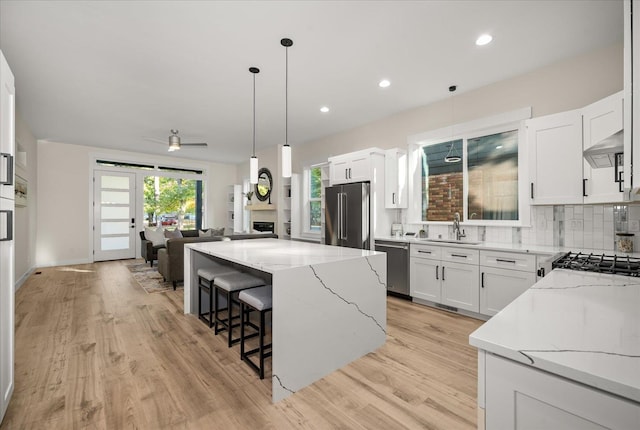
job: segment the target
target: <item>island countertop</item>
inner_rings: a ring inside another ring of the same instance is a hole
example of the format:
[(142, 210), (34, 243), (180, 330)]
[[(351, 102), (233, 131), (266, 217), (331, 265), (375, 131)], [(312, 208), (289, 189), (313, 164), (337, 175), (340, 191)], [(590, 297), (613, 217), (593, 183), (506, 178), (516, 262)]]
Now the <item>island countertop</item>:
[(632, 277), (555, 269), (504, 309), (470, 335), (470, 344), (478, 348), (620, 396), (640, 403), (640, 279)]
[(191, 243), (184, 246), (199, 252), (259, 270), (271, 274), (281, 270), (362, 258), (377, 254), (380, 252), (296, 241), (273, 239), (249, 239), (241, 240)]

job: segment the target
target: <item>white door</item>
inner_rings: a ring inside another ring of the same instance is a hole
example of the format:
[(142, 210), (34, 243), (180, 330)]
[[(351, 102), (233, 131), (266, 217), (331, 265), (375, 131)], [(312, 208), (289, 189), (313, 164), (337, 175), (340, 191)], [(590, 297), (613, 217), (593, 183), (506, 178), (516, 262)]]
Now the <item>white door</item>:
[(495, 315), (533, 285), (536, 281), (536, 274), (532, 272), (502, 269), (483, 266), (481, 276), (480, 301), (480, 314), (494, 316)]
[(9, 200), (0, 198), (0, 235), (0, 420), (1, 422), (8, 406), (14, 387), (14, 327), (15, 323), (14, 304), (14, 243), (11, 239), (13, 235), (13, 202)]
[(135, 174), (103, 171), (95, 171), (94, 176), (94, 261), (100, 261), (135, 258), (136, 229), (135, 220)]
[(442, 296), (441, 303), (458, 308), (474, 312), (479, 312), (479, 268), (477, 265), (448, 262), (443, 262), (442, 275)]
[(441, 261), (419, 258), (410, 258), (410, 296), (416, 298), (426, 300), (438, 303), (441, 301), (441, 282), (439, 272), (441, 265)]

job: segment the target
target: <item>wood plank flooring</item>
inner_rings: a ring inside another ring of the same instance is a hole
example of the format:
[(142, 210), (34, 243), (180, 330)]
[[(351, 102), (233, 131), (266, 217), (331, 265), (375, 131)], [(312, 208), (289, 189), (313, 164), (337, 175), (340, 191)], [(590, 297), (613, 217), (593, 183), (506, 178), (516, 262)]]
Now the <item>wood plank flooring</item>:
[(31, 276), (16, 294), (16, 349), (15, 390), (1, 429), (388, 429), (476, 429), (476, 350), (468, 345), (468, 335), (480, 325), (481, 321), (428, 308), (395, 298), (388, 298), (388, 338), (383, 347), (339, 370), (277, 404), (271, 404), (270, 373), (262, 382), (250, 368), (239, 360), (239, 346), (227, 349), (225, 337), (217, 336), (195, 317), (182, 315), (183, 291), (148, 294), (133, 279), (126, 266), (132, 260), (40, 269), (42, 274)]

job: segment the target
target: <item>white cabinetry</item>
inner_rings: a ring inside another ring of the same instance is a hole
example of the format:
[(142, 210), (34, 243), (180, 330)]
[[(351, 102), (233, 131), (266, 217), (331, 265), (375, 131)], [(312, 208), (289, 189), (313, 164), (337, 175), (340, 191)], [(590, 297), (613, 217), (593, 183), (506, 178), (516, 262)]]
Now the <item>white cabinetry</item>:
[[(585, 150), (623, 129), (623, 92), (615, 94), (590, 105), (582, 109), (583, 123), (583, 149)], [(616, 167), (608, 167), (592, 168), (588, 162), (584, 160), (584, 203), (601, 203), (623, 201), (623, 194), (622, 183), (615, 181), (622, 178), (617, 176)], [(623, 169), (623, 165), (617, 170), (621, 173)]]
[(372, 157), (381, 155), (384, 156), (384, 151), (376, 148), (345, 154), (338, 156), (328, 158), (330, 165), (330, 179), (331, 185), (358, 182), (368, 181), (372, 180), (374, 174), (373, 170), (374, 164)]
[(637, 429), (640, 415), (640, 405), (603, 392), (501, 357), (486, 353), (484, 370), (485, 374), (485, 429), (552, 429), (575, 430), (610, 429)]
[(243, 232), (243, 222), (242, 218), (243, 214), (243, 204), (244, 200), (241, 185), (229, 185), (227, 195), (227, 220), (226, 227), (233, 230), (235, 232)]
[(442, 247), (428, 244), (411, 244), (410, 273), (410, 295), (415, 298), (422, 299), (455, 308), (475, 312), (479, 312), (479, 296), (478, 292), (479, 286), (479, 269), (478, 262), (480, 253), (476, 250), (454, 247)]
[(481, 274), (480, 287), (480, 313), (485, 315), (492, 316), (496, 314), (534, 284), (537, 280), (536, 269), (536, 255), (481, 250), (480, 255), (480, 270)]
[(288, 239), (299, 236), (299, 199), (297, 194), (299, 193), (299, 174), (294, 174), (289, 178), (281, 178), (281, 187), (278, 200), (278, 216), (279, 224), (277, 227), (277, 233), (281, 239)]
[(396, 148), (385, 151), (385, 208), (392, 209), (407, 208), (408, 193), (407, 178), (407, 151), (401, 149)]
[(582, 116), (579, 110), (556, 114), (527, 120), (527, 136), (529, 148), (530, 166), (530, 197), (533, 204), (579, 204), (583, 202), (583, 184), (582, 169), (583, 165), (582, 144)]
[(14, 389), (15, 305), (15, 250), (13, 237), (14, 233), (13, 222), (15, 210), (14, 195), (14, 165), (15, 143), (15, 95), (14, 78), (4, 56), (0, 50), (0, 151), (3, 155), (0, 159), (0, 423), (4, 416)]
[[(624, 125), (624, 190), (630, 193), (628, 199), (633, 200), (640, 200), (640, 183), (638, 169), (640, 165), (640, 121), (640, 33), (640, 0), (625, 0), (623, 5), (624, 9)], [(632, 175), (632, 166), (635, 166), (636, 174)]]

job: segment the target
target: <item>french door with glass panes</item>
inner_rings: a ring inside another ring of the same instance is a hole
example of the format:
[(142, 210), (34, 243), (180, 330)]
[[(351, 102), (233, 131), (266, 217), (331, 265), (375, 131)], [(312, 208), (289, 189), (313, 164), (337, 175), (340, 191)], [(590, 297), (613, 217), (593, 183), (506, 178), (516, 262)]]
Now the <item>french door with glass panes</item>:
[(95, 170), (94, 178), (94, 261), (100, 261), (135, 258), (135, 236), (136, 232), (135, 217), (135, 204), (136, 196), (135, 185), (136, 177), (135, 173), (124, 173)]

